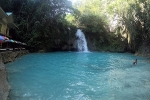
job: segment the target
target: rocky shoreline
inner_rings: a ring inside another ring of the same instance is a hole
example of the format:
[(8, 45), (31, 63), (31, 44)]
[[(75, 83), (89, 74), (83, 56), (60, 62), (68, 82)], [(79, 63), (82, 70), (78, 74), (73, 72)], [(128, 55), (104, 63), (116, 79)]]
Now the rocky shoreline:
[(20, 51), (10, 51), (0, 52), (0, 100), (9, 100), (8, 96), (11, 89), (11, 88), (8, 82), (7, 76), (7, 72), (4, 64), (10, 62), (14, 61), (16, 58), (26, 54), (30, 52), (27, 50), (22, 50)]

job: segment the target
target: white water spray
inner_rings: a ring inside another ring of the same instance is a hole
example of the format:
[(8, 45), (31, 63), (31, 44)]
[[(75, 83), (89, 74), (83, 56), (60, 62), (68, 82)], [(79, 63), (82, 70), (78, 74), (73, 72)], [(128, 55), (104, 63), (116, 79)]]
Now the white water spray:
[(79, 52), (88, 52), (87, 42), (86, 41), (84, 33), (79, 29), (78, 29), (76, 33), (77, 41), (77, 48)]

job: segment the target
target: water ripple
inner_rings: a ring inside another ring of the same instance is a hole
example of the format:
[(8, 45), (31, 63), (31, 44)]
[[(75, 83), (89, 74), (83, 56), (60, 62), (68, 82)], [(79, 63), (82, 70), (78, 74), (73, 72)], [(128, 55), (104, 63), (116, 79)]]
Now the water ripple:
[[(61, 52), (51, 53), (31, 54), (23, 56), (13, 62), (5, 65), (7, 69), (9, 82), (12, 88), (10, 95), (10, 100), (149, 100), (150, 96), (150, 63), (144, 58), (140, 57), (127, 53), (105, 53), (95, 52), (85, 53), (67, 52), (69, 53)], [(135, 66), (131, 65), (134, 59), (138, 59), (138, 64)]]

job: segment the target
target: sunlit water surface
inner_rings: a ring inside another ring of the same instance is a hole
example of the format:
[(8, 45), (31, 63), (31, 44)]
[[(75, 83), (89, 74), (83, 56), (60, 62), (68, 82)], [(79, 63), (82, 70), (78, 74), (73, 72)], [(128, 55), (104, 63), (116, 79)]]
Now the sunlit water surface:
[[(10, 93), (10, 100), (150, 100), (150, 62), (144, 58), (136, 56), (126, 53), (108, 53), (92, 52), (88, 53), (66, 52), (58, 52), (54, 53), (41, 53), (29, 54), (21, 57), (15, 60), (14, 62), (6, 64), (6, 66), (8, 73), (8, 79), (12, 89)], [(133, 60), (137, 58), (139, 63), (135, 66), (132, 65)]]

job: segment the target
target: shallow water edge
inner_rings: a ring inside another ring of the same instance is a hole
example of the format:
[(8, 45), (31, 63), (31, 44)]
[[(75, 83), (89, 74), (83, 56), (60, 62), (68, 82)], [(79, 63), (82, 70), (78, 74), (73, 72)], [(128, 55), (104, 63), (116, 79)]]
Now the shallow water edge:
[(4, 64), (10, 62), (14, 61), (15, 59), (16, 58), (26, 54), (30, 52), (27, 50), (22, 50), (20, 51), (12, 51), (0, 52), (0, 100), (9, 100), (8, 96), (11, 89), (11, 88), (8, 82), (7, 72)]

